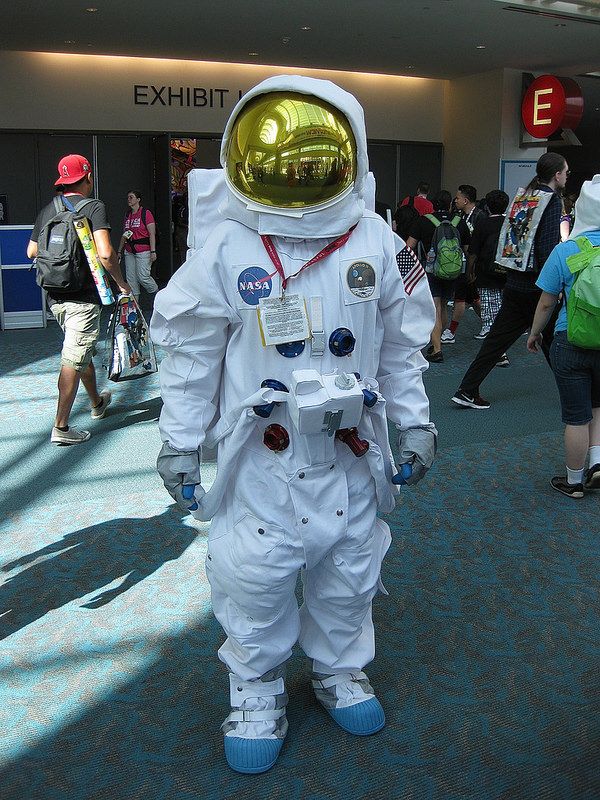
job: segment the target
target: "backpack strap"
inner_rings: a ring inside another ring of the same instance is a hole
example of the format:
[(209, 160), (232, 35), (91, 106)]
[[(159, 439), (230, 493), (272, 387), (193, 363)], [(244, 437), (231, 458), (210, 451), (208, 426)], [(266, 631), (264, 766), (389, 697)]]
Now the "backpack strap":
[(455, 215), (450, 221), (453, 226), (456, 227), (457, 227), (461, 220), (461, 216), (459, 215)]
[(94, 198), (84, 198), (75, 205), (75, 211), (78, 212), (84, 207), (88, 204), (94, 201)]
[[(81, 200), (74, 206), (71, 202), (66, 196), (62, 195), (62, 206), (59, 211), (67, 210), (73, 212), (78, 212), (86, 205), (91, 202), (93, 202), (93, 198), (84, 198)], [(55, 202), (56, 200), (59, 198), (55, 198)]]
[(424, 216), (431, 222), (433, 223), (436, 228), (440, 225), (441, 225), (441, 221), (436, 217), (432, 214), (425, 214)]
[(576, 238), (575, 242), (579, 248), (579, 252), (572, 255), (566, 258), (566, 263), (571, 273), (576, 274), (586, 268), (599, 251), (586, 236), (583, 235)]
[(407, 205), (411, 207), (414, 207), (414, 196), (409, 196)]

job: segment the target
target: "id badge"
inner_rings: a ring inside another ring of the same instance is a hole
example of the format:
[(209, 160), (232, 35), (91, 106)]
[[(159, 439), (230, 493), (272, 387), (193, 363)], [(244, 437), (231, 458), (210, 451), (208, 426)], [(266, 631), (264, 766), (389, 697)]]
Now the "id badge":
[(283, 344), (294, 341), (307, 340), (311, 335), (307, 311), (304, 296), (297, 294), (287, 294), (283, 297), (274, 297), (260, 298), (257, 312), (262, 341), (264, 346)]

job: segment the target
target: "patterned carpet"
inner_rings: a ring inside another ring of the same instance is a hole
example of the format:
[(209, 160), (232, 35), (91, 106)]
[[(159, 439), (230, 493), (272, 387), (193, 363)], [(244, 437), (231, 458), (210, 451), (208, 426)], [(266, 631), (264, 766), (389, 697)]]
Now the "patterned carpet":
[(448, 400), (476, 349), (474, 317), (468, 313), (443, 364), (432, 367), (426, 377), (434, 418), (440, 430), (440, 452), (435, 468), (416, 490), (403, 490), (400, 505), (388, 519), (395, 537), (382, 574), (390, 596), (375, 600), (378, 654), (368, 671), (386, 710), (388, 725), (379, 735), (360, 741), (339, 730), (311, 698), (308, 661), (298, 652), (289, 664), (290, 732), (276, 768), (262, 776), (239, 777), (224, 765), (219, 726), (227, 712), (227, 678), (215, 655), (223, 635), (212, 617), (203, 563), (207, 526), (179, 514), (154, 471), (160, 403), (156, 377), (114, 387), (114, 401), (106, 420), (92, 422), (82, 394), (71, 422), (91, 428), (91, 442), (75, 448), (54, 448), (49, 443), (61, 335), (53, 322), (46, 330), (0, 332), (0, 463), (3, 512), (0, 527), (0, 692), (0, 797), (4, 800), (208, 800), (234, 797), (267, 800), (598, 800), (600, 792), (599, 496), (575, 502), (552, 491), (548, 479), (563, 470), (562, 431), (553, 379), (544, 361), (524, 353), (524, 338), (513, 347), (510, 369), (496, 369), (481, 389), (493, 406), (487, 413), (456, 409)]

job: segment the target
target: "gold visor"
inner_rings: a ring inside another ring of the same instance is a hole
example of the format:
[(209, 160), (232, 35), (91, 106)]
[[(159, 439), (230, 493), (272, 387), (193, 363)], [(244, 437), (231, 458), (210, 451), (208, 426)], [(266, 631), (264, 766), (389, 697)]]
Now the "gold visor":
[(318, 206), (342, 194), (356, 179), (356, 143), (349, 121), (338, 109), (318, 97), (296, 93), (277, 92), (253, 98), (241, 111), (233, 126), (228, 144), (226, 168), (230, 182), (246, 198), (268, 207), (288, 209)]

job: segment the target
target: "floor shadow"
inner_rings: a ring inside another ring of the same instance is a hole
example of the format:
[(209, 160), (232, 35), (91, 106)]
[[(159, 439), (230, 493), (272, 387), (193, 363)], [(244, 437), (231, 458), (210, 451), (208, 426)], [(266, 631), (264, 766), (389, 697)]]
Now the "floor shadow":
[[(163, 514), (145, 519), (119, 518), (72, 532), (52, 544), (3, 565), (1, 569), (4, 573), (26, 567), (0, 585), (0, 638), (4, 638), (42, 617), (48, 612), (95, 591), (99, 592), (82, 607), (93, 609), (106, 604), (155, 572), (166, 562), (179, 558), (194, 540), (197, 534), (196, 530), (176, 523), (185, 515), (172, 505)], [(119, 585), (109, 590), (101, 590), (119, 578), (124, 578)]]

